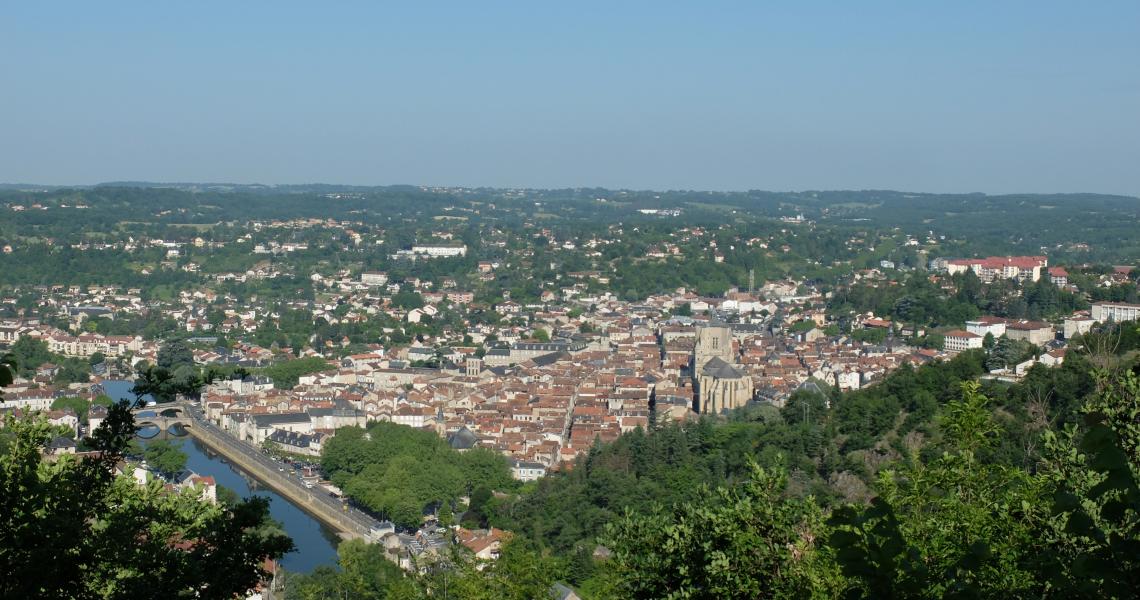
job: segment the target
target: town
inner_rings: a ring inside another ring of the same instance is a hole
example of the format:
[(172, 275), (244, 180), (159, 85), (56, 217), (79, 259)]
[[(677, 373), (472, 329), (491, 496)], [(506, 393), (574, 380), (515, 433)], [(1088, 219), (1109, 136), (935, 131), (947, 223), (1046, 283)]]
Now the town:
[[(346, 510), (344, 532), (383, 544), (387, 559), (412, 571), (454, 542), (492, 560), (511, 534), (475, 519), (446, 536), (450, 502), (430, 503), (420, 516), (396, 518), (320, 468), (326, 449), (339, 432), (385, 423), (429, 433), (458, 453), (480, 450), (500, 456), (519, 485), (574, 468), (587, 453), (626, 434), (707, 419), (730, 419), (760, 405), (782, 410), (794, 394), (815, 394), (834, 404), (846, 393), (872, 387), (897, 370), (948, 361), (965, 351), (985, 352), (986, 379), (1015, 384), (1036, 366), (1058, 367), (1081, 337), (1101, 325), (1138, 320), (1134, 267), (1072, 260), (1086, 250), (1065, 247), (1061, 266), (1044, 255), (967, 258), (943, 254), (963, 247), (936, 232), (825, 225), (798, 213), (775, 220), (760, 214), (735, 225), (688, 224), (681, 209), (637, 209), (632, 222), (578, 228), (558, 218), (548, 227), (508, 204), (469, 199), (407, 216), (405, 231), (349, 220), (293, 218), (198, 226), (167, 225), (133, 233), (105, 230), (98, 239), (61, 246), (48, 239), (11, 238), (1, 257), (46, 263), (100, 258), (108, 281), (79, 282), (66, 270), (20, 274), (0, 298), (0, 340), (20, 368), (0, 398), (5, 415), (43, 414), (60, 433), (47, 449), (53, 454), (84, 451), (80, 442), (106, 418), (110, 383), (148, 379), (158, 365), (171, 380), (192, 382), (166, 399), (189, 402), (199, 430), (208, 427), (253, 462), (271, 460), (261, 478), (277, 480), (277, 463), (286, 493), (320, 493), (322, 506)], [(216, 502), (215, 478), (188, 471), (173, 474), (138, 464), (122, 469), (141, 483), (157, 477), (171, 490), (188, 489)], [(91, 210), (90, 204), (8, 203), (13, 213)], [(511, 225), (474, 219), (477, 211), (516, 215)], [(454, 508), (472, 512), (469, 492)]]

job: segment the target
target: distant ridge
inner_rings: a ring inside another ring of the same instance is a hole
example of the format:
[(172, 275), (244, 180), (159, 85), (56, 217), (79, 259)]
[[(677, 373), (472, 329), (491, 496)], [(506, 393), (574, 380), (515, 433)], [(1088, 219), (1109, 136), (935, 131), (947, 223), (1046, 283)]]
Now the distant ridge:
[(961, 192), (955, 193), (904, 191), (885, 189), (854, 189), (781, 191), (754, 189), (733, 191), (689, 190), (614, 189), (586, 186), (567, 188), (543, 188), (413, 184), (365, 185), (332, 184), (328, 183), (288, 184), (197, 182), (110, 181), (91, 184), (66, 185), (30, 183), (0, 183), (0, 191), (52, 191), (64, 189), (128, 188), (139, 189), (168, 189), (191, 192), (300, 193), (375, 192), (421, 190), (516, 191), (544, 193), (566, 192), (598, 194), (629, 193), (633, 194), (660, 193), (734, 197), (764, 195), (789, 195), (797, 197), (813, 197), (823, 200), (827, 197), (854, 195), (900, 199), (924, 200), (938, 198), (967, 199), (971, 198), (995, 200), (1019, 198), (1024, 199), (1036, 198), (1071, 199), (1087, 198), (1140, 200), (1140, 196), (1091, 192), (1052, 193), (1048, 192), (991, 194), (983, 192)]

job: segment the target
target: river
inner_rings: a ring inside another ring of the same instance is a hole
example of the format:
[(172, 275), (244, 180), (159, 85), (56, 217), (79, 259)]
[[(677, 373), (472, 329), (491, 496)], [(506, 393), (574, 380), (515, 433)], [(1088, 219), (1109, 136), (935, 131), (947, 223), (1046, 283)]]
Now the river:
[[(293, 539), (296, 549), (285, 556), (279, 563), (291, 572), (308, 573), (319, 565), (336, 566), (336, 549), (339, 539), (335, 532), (272, 490), (261, 487), (258, 482), (211, 451), (197, 440), (187, 436), (170, 438), (174, 443), (179, 444), (188, 457), (187, 468), (201, 475), (213, 476), (218, 485), (231, 489), (243, 498), (253, 494), (269, 498), (271, 516), (283, 525), (286, 532)], [(107, 381), (102, 384), (108, 395), (114, 399), (134, 397), (128, 392), (133, 382), (125, 381)]]

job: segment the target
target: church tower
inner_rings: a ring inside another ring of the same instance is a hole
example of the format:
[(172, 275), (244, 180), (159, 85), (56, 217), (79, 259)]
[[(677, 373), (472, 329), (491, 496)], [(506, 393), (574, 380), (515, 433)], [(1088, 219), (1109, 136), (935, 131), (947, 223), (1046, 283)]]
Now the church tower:
[(751, 377), (741, 368), (737, 366), (736, 356), (732, 346), (733, 339), (731, 329), (723, 326), (710, 326), (699, 330), (693, 357), (692, 372), (697, 412), (708, 414), (720, 414), (745, 405), (753, 397), (754, 389)]
[(736, 363), (732, 346), (732, 334), (730, 328), (721, 326), (710, 326), (699, 329), (696, 345), (694, 351), (693, 373), (697, 373), (713, 358), (719, 357), (728, 364)]

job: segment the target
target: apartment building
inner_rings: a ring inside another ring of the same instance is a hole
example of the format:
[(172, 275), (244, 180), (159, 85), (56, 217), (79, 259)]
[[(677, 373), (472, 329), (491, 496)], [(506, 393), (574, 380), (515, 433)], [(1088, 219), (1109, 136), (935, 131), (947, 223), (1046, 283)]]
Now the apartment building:
[(964, 330), (953, 330), (944, 334), (944, 351), (954, 354), (968, 350), (982, 348), (982, 345), (984, 336)]
[(1140, 319), (1140, 305), (1136, 304), (1100, 302), (1092, 305), (1091, 316), (1094, 321), (1101, 322), (1113, 322), (1132, 321)]

